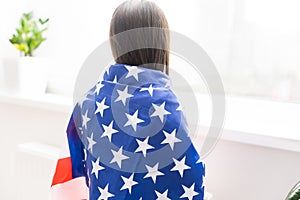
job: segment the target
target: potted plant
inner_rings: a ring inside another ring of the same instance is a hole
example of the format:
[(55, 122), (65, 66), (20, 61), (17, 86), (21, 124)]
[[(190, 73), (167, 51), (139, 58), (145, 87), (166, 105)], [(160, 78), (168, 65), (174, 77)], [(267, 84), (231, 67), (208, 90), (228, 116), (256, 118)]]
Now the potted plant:
[(291, 190), (288, 194), (285, 200), (299, 200), (300, 198), (300, 182), (298, 182)]
[(15, 48), (20, 51), (20, 58), (18, 61), (19, 81), (20, 91), (22, 93), (28, 94), (44, 92), (46, 87), (47, 79), (47, 70), (45, 64), (41, 62), (41, 60), (34, 57), (34, 52), (46, 39), (43, 34), (47, 30), (47, 26), (49, 19), (44, 20), (40, 19), (36, 20), (33, 19), (33, 12), (31, 12), (22, 14), (19, 26), (16, 31), (8, 41), (13, 44)]

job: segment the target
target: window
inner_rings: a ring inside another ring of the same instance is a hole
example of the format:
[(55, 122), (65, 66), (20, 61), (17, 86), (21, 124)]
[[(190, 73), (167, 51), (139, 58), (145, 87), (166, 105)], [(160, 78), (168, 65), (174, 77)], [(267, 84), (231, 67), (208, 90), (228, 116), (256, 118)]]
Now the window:
[[(257, 97), (272, 100), (295, 102), (300, 102), (300, 30), (299, 15), (300, 4), (299, 0), (220, 0), (206, 1), (188, 0), (184, 1), (176, 0), (171, 2), (156, 0), (154, 1), (164, 10), (172, 30), (179, 32), (189, 37), (203, 47), (212, 58), (221, 75), (227, 95), (249, 97)], [(0, 49), (0, 56), (2, 60), (8, 57), (18, 57), (18, 53), (7, 40), (11, 35), (17, 25), (21, 13), (33, 10), (36, 15), (43, 18), (50, 17), (49, 29), (47, 33), (47, 41), (37, 50), (35, 55), (48, 58), (51, 64), (48, 88), (49, 92), (71, 95), (76, 76), (82, 64), (91, 51), (108, 38), (109, 23), (114, 9), (124, 0), (112, 1), (99, 1), (95, 0), (85, 1), (75, 1), (67, 0), (62, 2), (57, 0), (45, 1), (30, 0), (21, 4), (14, 1), (8, 1), (0, 3), (1, 13), (0, 24), (2, 28), (0, 42), (3, 44)], [(170, 62), (176, 69), (180, 69), (180, 63), (174, 59)]]
[(227, 93), (235, 95), (241, 95), (261, 97), (274, 100), (296, 102), (300, 103), (300, 25), (299, 21), (300, 15), (298, 11), (300, 7), (300, 2), (295, 0), (284, 1), (282, 0), (271, 1), (267, 0), (244, 0), (242, 1), (236, 1), (235, 8), (235, 15), (233, 23), (231, 40), (230, 45), (230, 57), (227, 71), (223, 75), (224, 81)]

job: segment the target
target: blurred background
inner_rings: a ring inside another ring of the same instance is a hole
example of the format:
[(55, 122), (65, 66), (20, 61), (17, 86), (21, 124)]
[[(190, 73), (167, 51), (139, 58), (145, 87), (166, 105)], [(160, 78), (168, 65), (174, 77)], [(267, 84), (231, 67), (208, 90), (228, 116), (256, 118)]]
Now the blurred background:
[[(166, 14), (170, 25), (170, 29), (184, 34), (202, 46), (212, 58), (221, 74), (227, 94), (234, 95), (251, 96), (281, 101), (300, 102), (299, 70), (300, 60), (299, 54), (300, 50), (299, 41), (300, 34), (299, 11), (300, 4), (297, 0), (282, 1), (278, 0), (274, 1), (243, 0), (239, 1), (229, 0), (199, 1), (188, 0), (187, 2), (176, 1), (171, 3), (167, 1), (156, 1)], [(19, 52), (8, 41), (17, 28), (22, 13), (33, 11), (36, 18), (50, 19), (48, 29), (45, 33), (46, 41), (34, 52), (34, 56), (50, 58), (53, 63), (49, 69), (48, 91), (64, 94), (72, 94), (74, 80), (83, 62), (90, 52), (100, 44), (108, 39), (108, 30), (111, 17), (114, 10), (122, 1), (115, 0), (110, 2), (89, 1), (85, 2), (79, 1), (36, 1), (32, 0), (19, 2), (20, 1), (1, 1), (1, 42), (0, 57), (2, 61), (7, 59), (19, 57)]]
[[(300, 0), (176, 0), (170, 1), (154, 0), (163, 10), (169, 22), (170, 29), (186, 36), (198, 43), (208, 54), (215, 64), (222, 79), (226, 95), (226, 119), (222, 137), (212, 153), (203, 160), (207, 163), (207, 176), (206, 180), (207, 190), (213, 194), (213, 199), (251, 200), (284, 199), (289, 190), (300, 178), (300, 130), (298, 121), (300, 114)], [(0, 128), (0, 154), (2, 158), (0, 169), (0, 198), (9, 200), (20, 199), (48, 199), (48, 191), (57, 156), (64, 143), (64, 133), (72, 108), (72, 94), (77, 75), (83, 62), (96, 47), (108, 39), (110, 20), (114, 10), (123, 0), (102, 1), (96, 0), (79, 1), (75, 0), (28, 0), (24, 1), (10, 0), (0, 0)], [(41, 28), (48, 27), (43, 33), (45, 39), (33, 53), (33, 59), (24, 58), (18, 49), (9, 41), (17, 32), (22, 14), (32, 12), (34, 19), (50, 20), (43, 25), (37, 22)], [(203, 132), (207, 131), (211, 117), (211, 107), (205, 82), (201, 77), (192, 75), (192, 67), (175, 55), (171, 55), (170, 67), (185, 75), (197, 92), (200, 121), (196, 126)], [(195, 140), (196, 147), (201, 149), (202, 140)], [(25, 84), (24, 79), (32, 81)]]

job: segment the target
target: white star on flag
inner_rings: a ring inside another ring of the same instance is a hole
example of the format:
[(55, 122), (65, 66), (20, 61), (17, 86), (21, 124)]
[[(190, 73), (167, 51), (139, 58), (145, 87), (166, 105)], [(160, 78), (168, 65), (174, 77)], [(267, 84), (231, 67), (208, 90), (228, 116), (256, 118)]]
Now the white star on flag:
[(114, 196), (112, 193), (108, 192), (108, 188), (109, 184), (107, 184), (103, 190), (101, 187), (98, 187), (99, 193), (100, 191), (100, 195), (98, 199), (99, 200), (107, 200), (109, 198)]
[(180, 196), (180, 198), (189, 198), (187, 199), (192, 200), (194, 196), (198, 195), (199, 193), (194, 191), (195, 189), (195, 184), (196, 183), (192, 184), (190, 188), (186, 187), (187, 186), (182, 185), (184, 190), (185, 191), (183, 195)]
[(78, 101), (77, 104), (82, 110), (82, 106), (84, 102), (86, 99), (85, 97), (81, 97)]
[(160, 143), (163, 144), (169, 144), (172, 150), (174, 149), (174, 147), (175, 143), (180, 142), (181, 142), (181, 140), (177, 138), (175, 134), (176, 134), (176, 129), (175, 129), (171, 132), (173, 133), (169, 133), (165, 131), (163, 131), (163, 132), (166, 138)]
[(157, 163), (157, 164), (152, 167), (151, 167), (147, 165), (145, 165), (147, 169), (148, 173), (144, 176), (144, 179), (150, 177), (151, 177), (154, 183), (156, 182), (156, 180), (157, 176), (161, 176), (164, 175), (162, 172), (158, 171), (158, 167), (159, 163)]
[(128, 66), (124, 65), (125, 67), (128, 71), (128, 72), (125, 78), (127, 78), (131, 76), (133, 76), (136, 80), (137, 82), (138, 80), (138, 74), (144, 71), (140, 69), (135, 66)]
[(91, 137), (87, 137), (88, 143), (88, 151), (89, 149), (92, 153), (92, 149), (93, 147), (97, 142), (96, 143), (93, 139), (93, 134), (92, 132)]
[(163, 122), (164, 116), (165, 115), (172, 114), (166, 110), (165, 109), (165, 102), (163, 103), (159, 106), (155, 104), (152, 103), (153, 106), (155, 110), (152, 114), (151, 117), (158, 116), (160, 118), (161, 122)]
[(110, 74), (109, 69), (110, 68), (106, 68), (104, 74), (107, 73), (108, 76)]
[(126, 116), (128, 120), (125, 124), (124, 127), (129, 126), (129, 125), (133, 127), (132, 128), (134, 129), (135, 132), (137, 128), (137, 124), (140, 123), (144, 122), (145, 121), (139, 118), (138, 117), (138, 111), (137, 109), (133, 115), (132, 115), (125, 113)]
[(120, 169), (121, 167), (123, 159), (124, 160), (129, 158), (129, 157), (122, 154), (122, 148), (124, 147), (122, 147), (117, 151), (111, 150), (113, 155), (113, 159), (110, 161), (111, 164), (116, 162), (118, 165)]
[(201, 163), (203, 163), (200, 157), (199, 158), (196, 162), (196, 164)]
[(90, 118), (88, 118), (87, 114), (88, 116), (88, 110), (86, 110), (85, 115), (82, 115), (82, 128), (85, 128), (83, 127), (87, 128), (87, 124), (90, 120)]
[(87, 151), (84, 147), (83, 152), (84, 152), (84, 156), (83, 160), (86, 161), (87, 161)]
[(113, 83), (117, 83), (117, 76), (115, 76), (113, 80)]
[(181, 104), (179, 104), (176, 110), (178, 111), (182, 111), (183, 109)]
[(132, 186), (133, 186), (139, 183), (133, 180), (134, 176), (134, 173), (128, 178), (121, 176), (122, 180), (123, 178), (124, 184), (121, 188), (120, 190), (128, 189), (128, 190), (131, 195)]
[(123, 91), (121, 90), (117, 90), (118, 94), (119, 95), (115, 101), (115, 102), (120, 101), (122, 101), (123, 104), (125, 107), (127, 98), (129, 98), (133, 96), (133, 95), (128, 93), (128, 86), (126, 86)]
[(155, 191), (156, 195), (157, 195), (157, 199), (155, 200), (171, 200), (171, 199), (167, 197), (168, 190), (168, 188), (165, 192), (161, 193), (157, 191)]
[(83, 135), (83, 132), (82, 127), (78, 127), (78, 129), (81, 135)]
[(100, 90), (104, 85), (103, 84), (99, 82), (99, 83), (96, 84), (96, 87), (94, 93), (97, 93), (95, 94), (99, 95)]
[(94, 172), (96, 179), (98, 179), (98, 172), (101, 170), (106, 169), (104, 167), (100, 166), (100, 158), (98, 157), (96, 161), (97, 162), (93, 162), (92, 160), (92, 169), (91, 176)]
[(147, 88), (142, 88), (141, 87), (140, 92), (144, 91), (148, 91), (151, 96), (153, 96), (154, 87), (153, 89), (152, 84)]
[(118, 132), (118, 130), (114, 129), (113, 126), (113, 122), (112, 120), (108, 126), (107, 126), (103, 124), (102, 124), (104, 131), (102, 135), (101, 134), (101, 138), (107, 136), (110, 142), (111, 142), (112, 135)]
[(138, 147), (135, 151), (136, 152), (142, 151), (142, 152), (144, 156), (145, 157), (146, 157), (146, 153), (148, 149), (153, 149), (154, 147), (148, 144), (149, 136), (143, 141), (141, 141), (137, 139), (136, 140), (139, 146)]
[(101, 102), (100, 103), (96, 101), (97, 108), (95, 112), (96, 115), (99, 111), (101, 117), (103, 117), (103, 113), (105, 109), (109, 108), (109, 106), (105, 105), (105, 102), (106, 98), (103, 98)]
[(191, 168), (189, 166), (185, 164), (186, 157), (184, 157), (184, 159), (183, 157), (181, 161), (180, 161), (173, 158), (173, 160), (175, 164), (175, 166), (170, 170), (173, 171), (178, 171), (183, 179), (183, 176), (184, 170), (189, 169)]

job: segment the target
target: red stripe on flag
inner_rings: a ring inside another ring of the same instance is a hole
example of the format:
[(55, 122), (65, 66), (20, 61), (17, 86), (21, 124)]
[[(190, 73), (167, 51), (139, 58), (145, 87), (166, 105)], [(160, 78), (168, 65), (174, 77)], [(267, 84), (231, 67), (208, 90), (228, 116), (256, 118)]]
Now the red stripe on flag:
[(72, 165), (71, 158), (69, 157), (65, 158), (63, 158), (58, 160), (55, 173), (53, 179), (52, 184), (51, 186), (62, 183), (72, 180)]

